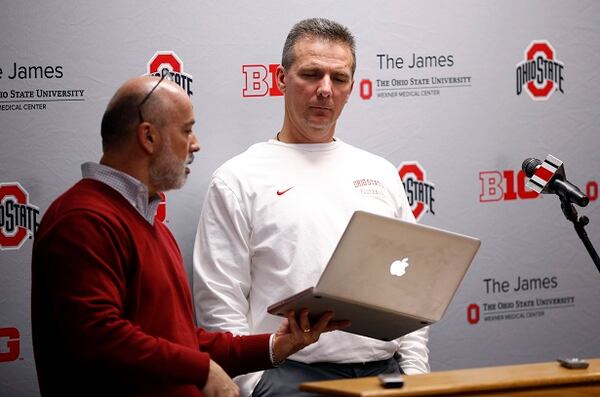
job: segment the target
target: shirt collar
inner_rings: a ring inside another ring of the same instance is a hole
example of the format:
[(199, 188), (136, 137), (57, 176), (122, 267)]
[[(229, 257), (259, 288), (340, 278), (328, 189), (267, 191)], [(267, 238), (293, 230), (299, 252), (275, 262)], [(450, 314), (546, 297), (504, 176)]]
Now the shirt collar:
[(87, 162), (81, 165), (82, 177), (95, 180), (104, 183), (118, 192), (142, 215), (147, 222), (153, 225), (157, 209), (161, 199), (159, 195), (155, 195), (148, 200), (148, 187), (142, 182), (128, 174), (105, 165), (92, 162)]

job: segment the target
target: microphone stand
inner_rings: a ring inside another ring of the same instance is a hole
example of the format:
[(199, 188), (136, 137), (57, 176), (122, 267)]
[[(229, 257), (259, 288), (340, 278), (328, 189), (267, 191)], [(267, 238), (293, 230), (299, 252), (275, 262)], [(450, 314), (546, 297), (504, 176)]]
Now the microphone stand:
[(578, 214), (572, 202), (567, 198), (562, 195), (559, 195), (561, 203), (562, 210), (566, 218), (574, 224), (574, 227), (579, 237), (582, 241), (598, 270), (600, 273), (600, 258), (594, 248), (584, 228), (589, 222), (589, 217), (583, 216), (578, 218)]

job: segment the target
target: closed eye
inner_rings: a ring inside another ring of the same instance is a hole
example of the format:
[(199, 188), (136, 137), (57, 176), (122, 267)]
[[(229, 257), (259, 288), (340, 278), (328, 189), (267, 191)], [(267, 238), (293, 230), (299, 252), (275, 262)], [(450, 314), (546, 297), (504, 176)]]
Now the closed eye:
[(316, 78), (320, 76), (318, 73), (314, 72), (305, 72), (300, 75), (306, 78)]

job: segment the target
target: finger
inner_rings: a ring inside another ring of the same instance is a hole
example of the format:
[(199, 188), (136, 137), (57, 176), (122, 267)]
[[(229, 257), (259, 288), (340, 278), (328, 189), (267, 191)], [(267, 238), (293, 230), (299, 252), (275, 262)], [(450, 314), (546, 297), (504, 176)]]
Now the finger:
[(295, 312), (294, 310), (290, 310), (287, 314), (288, 324), (290, 333), (300, 333), (300, 326), (297, 321), (296, 318)]
[(328, 311), (321, 315), (318, 321), (314, 324), (312, 328), (316, 331), (320, 333), (325, 331), (330, 321), (333, 317), (334, 313), (330, 311)]
[(239, 386), (232, 381), (232, 397), (240, 397), (240, 390)]
[(286, 316), (282, 321), (279, 327), (276, 332), (276, 335), (284, 335), (290, 333), (289, 320)]
[(311, 331), (311, 325), (309, 319), (309, 311), (306, 309), (302, 309), (300, 313), (300, 326), (303, 333), (310, 333)]
[(336, 330), (340, 330), (348, 327), (352, 324), (350, 320), (337, 320), (335, 321), (330, 321), (323, 332), (328, 332)]

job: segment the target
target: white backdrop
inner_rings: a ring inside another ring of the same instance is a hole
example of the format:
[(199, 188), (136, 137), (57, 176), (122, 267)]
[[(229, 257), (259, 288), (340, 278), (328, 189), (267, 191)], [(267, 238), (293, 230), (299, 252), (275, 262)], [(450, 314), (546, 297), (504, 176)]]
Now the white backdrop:
[[(381, 155), (398, 165), (408, 187), (421, 186), (430, 194), (413, 203), (422, 223), (481, 237), (483, 245), (444, 319), (432, 327), (430, 347), (433, 370), (552, 360), (559, 355), (600, 357), (600, 275), (562, 212), (556, 196), (532, 197), (519, 174), (521, 162), (528, 157), (544, 158), (549, 152), (565, 162), (568, 178), (590, 194), (592, 202), (579, 213), (592, 219), (587, 229), (592, 242), (600, 249), (600, 209), (598, 205), (600, 98), (600, 4), (596, 1), (383, 1), (234, 2), (146, 1), (143, 6), (114, 1), (86, 3), (51, 0), (42, 2), (1, 2), (0, 7), (0, 304), (0, 395), (5, 396), (38, 396), (31, 342), (30, 317), (30, 257), (35, 226), (52, 200), (80, 178), (79, 163), (101, 158), (99, 122), (109, 97), (126, 78), (150, 72), (148, 63), (162, 51), (191, 91), (197, 118), (196, 132), (202, 146), (188, 183), (181, 191), (166, 193), (166, 220), (181, 246), (189, 273), (196, 224), (210, 175), (218, 165), (255, 142), (273, 137), (282, 123), (283, 97), (271, 94), (270, 64), (278, 64), (285, 36), (294, 23), (306, 17), (327, 17), (347, 25), (357, 38), (356, 87), (337, 127), (337, 135), (347, 142)], [(524, 87), (517, 95), (517, 66), (541, 57), (540, 64), (552, 65), (553, 76), (543, 75), (533, 90)], [(552, 84), (546, 99), (530, 93)], [(543, 49), (527, 57), (528, 48)]]

